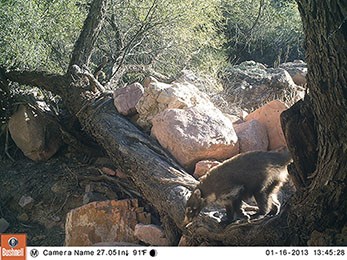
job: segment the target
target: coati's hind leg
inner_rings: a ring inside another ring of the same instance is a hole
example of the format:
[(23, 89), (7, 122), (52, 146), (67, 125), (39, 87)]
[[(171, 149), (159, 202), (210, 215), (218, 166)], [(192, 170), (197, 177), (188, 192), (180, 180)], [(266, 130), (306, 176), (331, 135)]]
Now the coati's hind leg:
[(258, 212), (256, 214), (252, 215), (252, 219), (259, 219), (265, 217), (271, 210), (272, 203), (272, 199), (269, 196), (269, 195), (264, 192), (260, 192), (253, 195), (256, 201), (259, 208)]
[(272, 201), (271, 209), (269, 214), (272, 215), (278, 215), (280, 211), (281, 207), (281, 204), (278, 199), (277, 194), (278, 193), (273, 193), (270, 197)]
[(276, 215), (279, 213), (281, 204), (278, 200), (277, 195), (278, 192), (280, 187), (280, 183), (274, 182), (273, 184), (268, 187), (265, 191), (261, 191), (253, 195), (258, 205), (259, 209), (258, 213), (257, 213), (251, 217), (253, 218), (253, 217), (258, 219), (263, 217), (267, 215)]

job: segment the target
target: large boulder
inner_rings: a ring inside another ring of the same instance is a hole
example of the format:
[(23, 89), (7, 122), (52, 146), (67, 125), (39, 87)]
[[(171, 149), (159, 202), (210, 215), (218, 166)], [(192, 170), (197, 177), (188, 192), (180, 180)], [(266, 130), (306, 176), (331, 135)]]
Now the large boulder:
[(257, 120), (252, 119), (243, 123), (238, 124), (234, 124), (234, 128), (239, 140), (240, 146), (240, 153), (251, 151), (267, 151), (269, 142), (267, 131), (265, 126)]
[(132, 199), (130, 200), (113, 200), (98, 202), (93, 202), (72, 210), (67, 214), (65, 228), (65, 246), (88, 246), (103, 242), (122, 242), (137, 243), (138, 239), (134, 233), (136, 224), (140, 223), (140, 220), (145, 222), (144, 224), (150, 224), (150, 214), (143, 212), (143, 208), (140, 208), (136, 199)]
[(155, 116), (152, 120), (153, 125), (151, 133), (159, 142), (165, 148), (175, 157), (180, 164), (188, 170), (193, 170), (196, 162), (205, 159), (210, 159), (223, 160), (231, 157), (239, 152), (239, 147), (238, 140), (231, 121), (219, 110), (212, 106), (205, 106), (201, 105), (182, 109), (167, 109)]
[(143, 95), (144, 94), (144, 90), (143, 86), (139, 83), (138, 84), (137, 82), (124, 87), (114, 90), (113, 94), (114, 100), (114, 104), (118, 112), (123, 115), (127, 116), (131, 116), (137, 113), (136, 106), (138, 102)]
[(173, 109), (177, 108), (181, 109), (191, 107), (200, 104), (208, 105), (213, 106), (209, 99), (207, 95), (200, 91), (193, 85), (189, 83), (185, 82), (176, 83), (170, 84), (162, 83), (152, 79), (147, 79), (144, 85), (144, 95), (139, 101), (136, 106), (136, 110), (138, 111), (139, 115), (137, 122), (140, 126), (147, 130), (151, 128), (152, 124), (152, 119), (158, 114), (166, 109)]
[(303, 90), (294, 83), (291, 76), (285, 69), (279, 68), (268, 68), (262, 64), (251, 61), (247, 61), (238, 65), (227, 67), (221, 74), (221, 79), (222, 77), (224, 87), (223, 96), (229, 104), (239, 104), (242, 108), (249, 112), (253, 111), (262, 105), (272, 100), (279, 99), (287, 103), (287, 105), (291, 105), (303, 97)]
[(280, 64), (279, 67), (284, 69), (289, 73), (293, 80), (295, 84), (302, 86), (306, 84), (307, 66), (307, 65), (304, 61), (300, 60), (294, 60), (293, 62), (289, 62)]
[(9, 131), (13, 140), (21, 151), (23, 152), (25, 156), (35, 161), (47, 160), (53, 156), (59, 149), (62, 143), (60, 128), (58, 123), (50, 116), (38, 108), (34, 108), (33, 106), (25, 105), (20, 105), (18, 109), (11, 117), (9, 121)]
[(255, 119), (265, 126), (269, 140), (269, 145), (268, 150), (275, 150), (287, 146), (283, 132), (281, 127), (280, 118), (280, 114), (288, 108), (284, 103), (278, 100), (273, 100), (260, 108), (249, 114), (246, 118), (246, 122), (250, 122)]

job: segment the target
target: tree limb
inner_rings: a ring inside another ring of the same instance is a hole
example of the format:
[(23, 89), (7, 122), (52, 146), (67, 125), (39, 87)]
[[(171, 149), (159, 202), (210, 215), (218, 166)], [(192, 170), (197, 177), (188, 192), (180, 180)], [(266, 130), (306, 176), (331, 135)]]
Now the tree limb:
[(260, 0), (260, 6), (259, 4), (258, 14), (252, 26), (248, 31), (248, 33), (252, 34), (253, 29), (255, 28), (259, 21), (263, 10), (265, 5), (265, 0)]
[(102, 27), (102, 25), (106, 15), (106, 8), (108, 0), (94, 0), (91, 4), (88, 15), (85, 21), (83, 26), (82, 31), (74, 46), (74, 50), (73, 50), (71, 59), (69, 65), (68, 70), (69, 72), (71, 68), (74, 64), (80, 66), (84, 65), (88, 66), (92, 53), (94, 46)]
[(48, 90), (60, 95), (62, 90), (62, 86), (67, 83), (66, 82), (66, 78), (67, 79), (65, 75), (54, 74), (42, 71), (10, 71), (5, 73), (6, 77), (11, 81), (12, 81), (16, 82), (20, 84), (40, 87)]
[(122, 56), (119, 63), (118, 64), (117, 68), (114, 68), (111, 76), (109, 82), (111, 82), (113, 77), (115, 76), (122, 66), (129, 51), (134, 41), (146, 31), (149, 24), (157, 6), (157, 0), (154, 0), (146, 15), (143, 23), (132, 38), (128, 43), (122, 50), (122, 52), (121, 50)]

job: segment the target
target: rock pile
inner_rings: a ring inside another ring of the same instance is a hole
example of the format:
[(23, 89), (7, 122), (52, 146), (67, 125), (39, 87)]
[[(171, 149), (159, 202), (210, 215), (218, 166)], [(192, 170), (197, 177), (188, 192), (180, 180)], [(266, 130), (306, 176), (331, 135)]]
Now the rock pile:
[[(222, 161), (242, 152), (258, 150), (274, 150), (286, 146), (286, 144), (280, 123), (280, 114), (288, 108), (285, 103), (278, 100), (272, 100), (249, 114), (242, 110), (237, 114), (225, 114), (212, 103), (207, 95), (190, 83), (182, 81), (169, 84), (159, 82), (152, 78), (148, 78), (145, 82), (143, 96), (135, 98), (139, 101), (133, 104), (132, 111), (137, 111), (137, 124), (149, 132), (160, 144), (163, 148), (167, 149), (176, 160), (189, 172), (193, 172), (195, 167), (195, 175), (198, 179), (207, 170), (199, 170), (202, 160)], [(286, 70), (279, 69), (277, 74), (273, 72), (270, 77), (269, 70), (260, 64), (250, 63), (245, 63), (241, 66), (251, 67), (250, 71), (246, 72), (242, 71), (243, 79), (251, 79), (258, 84), (257, 91), (251, 95), (257, 96), (258, 91), (265, 95), (262, 91), (267, 87), (264, 83), (280, 86), (279, 89), (296, 87)], [(268, 76), (264, 76), (261, 72), (267, 69)], [(131, 101), (123, 100), (123, 103), (131, 104)], [(244, 81), (251, 87), (250, 82)], [(251, 102), (260, 102), (258, 99)], [(118, 101), (115, 99), (116, 107)], [(132, 88), (132, 84), (127, 87)]]
[[(236, 104), (249, 112), (253, 111), (266, 103), (276, 99), (283, 101), (288, 105), (290, 105), (302, 98), (304, 94), (304, 90), (296, 85), (293, 80), (298, 78), (295, 73), (291, 74), (284, 68), (288, 68), (290, 65), (282, 65), (285, 67), (273, 68), (268, 68), (263, 64), (252, 61), (247, 61), (237, 65), (228, 67), (220, 74), (223, 81), (224, 91), (220, 95), (230, 104), (228, 105)], [(292, 74), (294, 78), (291, 77)]]

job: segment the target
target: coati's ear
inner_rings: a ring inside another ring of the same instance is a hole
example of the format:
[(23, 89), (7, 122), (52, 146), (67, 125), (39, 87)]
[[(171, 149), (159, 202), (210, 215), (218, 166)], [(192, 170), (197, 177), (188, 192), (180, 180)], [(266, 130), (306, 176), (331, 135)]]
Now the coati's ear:
[(200, 189), (195, 189), (193, 193), (193, 194), (196, 198), (201, 199), (201, 193)]

